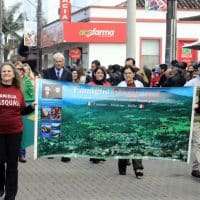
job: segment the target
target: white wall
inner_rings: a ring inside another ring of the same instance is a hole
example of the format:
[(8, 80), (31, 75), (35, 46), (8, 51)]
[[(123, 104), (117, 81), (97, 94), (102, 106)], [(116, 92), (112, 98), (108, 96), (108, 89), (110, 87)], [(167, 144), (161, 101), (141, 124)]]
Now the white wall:
[(73, 5), (79, 6), (81, 7), (85, 7), (90, 5), (94, 5), (109, 6), (113, 6), (121, 3), (125, 1), (123, 0), (73, 0)]
[(162, 50), (161, 59), (162, 61), (160, 62), (164, 62), (165, 58), (165, 35), (166, 27), (165, 23), (153, 23), (155, 24), (150, 23), (146, 23), (142, 22), (143, 23), (137, 23), (136, 32), (136, 41), (137, 39), (136, 45), (137, 43), (136, 50), (136, 60), (137, 64), (139, 64), (140, 58), (140, 39), (143, 38), (152, 38), (159, 39), (160, 37), (161, 41)]
[[(97, 59), (101, 61), (102, 65), (106, 66), (110, 64), (118, 64), (123, 65), (126, 57), (126, 44), (89, 44), (89, 66), (92, 61), (92, 60)], [(138, 24), (137, 22), (136, 37), (137, 42), (136, 53), (136, 65), (140, 66), (140, 39), (143, 38), (150, 38), (161, 39), (161, 63), (165, 62), (165, 47), (166, 43), (165, 40), (166, 34), (165, 36), (166, 27), (165, 23), (149, 23), (139, 22)], [(186, 39), (184, 38), (191, 39), (200, 38), (200, 27), (195, 24), (184, 24), (180, 23), (178, 24), (177, 33), (177, 39)], [(196, 31), (191, 31), (191, 30), (195, 30)]]
[[(140, 63), (140, 38), (144, 37), (151, 38), (156, 38), (156, 39), (160, 38), (162, 43), (161, 44), (162, 49), (161, 50), (161, 62), (165, 62), (166, 31), (166, 24), (164, 20), (166, 19), (166, 12), (164, 11), (146, 11), (142, 9), (138, 9), (136, 14), (138, 19), (158, 20), (158, 22), (138, 22), (136, 25), (136, 40), (137, 45), (136, 54), (136, 64), (139, 65)], [(177, 24), (177, 39), (195, 39), (199, 38), (200, 40), (200, 24), (192, 23), (183, 23), (183, 22)], [(110, 8), (112, 9), (96, 8), (90, 8), (88, 14), (88, 16), (95, 18), (96, 17), (101, 19), (102, 18), (107, 18), (126, 19), (126, 9), (118, 9)], [(199, 13), (199, 11), (181, 11), (179, 10), (177, 14), (177, 19), (184, 17), (192, 16), (200, 14)], [(120, 46), (120, 47), (124, 46), (123, 47), (119, 53), (118, 62), (123, 64), (124, 58), (122, 58), (126, 53), (126, 51), (125, 44)], [(99, 53), (104, 60), (102, 53), (104, 52), (99, 51)], [(200, 52), (198, 52), (198, 56), (200, 60)], [(119, 48), (118, 44), (117, 46), (116, 44), (115, 48)], [(108, 55), (103, 55), (106, 57), (105, 60), (107, 60), (107, 56)], [(115, 51), (119, 51), (117, 50), (112, 50)]]
[(91, 62), (96, 59), (100, 61), (102, 66), (104, 66), (106, 67), (111, 64), (115, 64), (124, 65), (124, 63), (126, 56), (125, 51), (126, 53), (126, 46), (123, 44), (89, 44), (89, 67), (90, 69)]

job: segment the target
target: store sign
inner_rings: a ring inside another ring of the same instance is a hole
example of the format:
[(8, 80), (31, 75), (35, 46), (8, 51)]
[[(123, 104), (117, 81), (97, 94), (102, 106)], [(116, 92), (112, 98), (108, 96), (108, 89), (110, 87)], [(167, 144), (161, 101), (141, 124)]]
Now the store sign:
[(189, 41), (179, 40), (177, 46), (177, 58), (179, 61), (188, 63), (188, 64), (193, 62), (196, 61), (197, 61), (197, 51), (195, 50), (184, 48), (182, 47), (193, 42), (196, 42), (194, 41)]
[(64, 42), (70, 42), (91, 43), (125, 43), (126, 41), (126, 27), (125, 23), (65, 23), (64, 21)]
[(69, 50), (69, 57), (74, 60), (80, 59), (81, 55), (81, 50), (78, 48), (73, 48)]
[(60, 20), (67, 21), (67, 22), (71, 22), (71, 5), (70, 0), (60, 0)]

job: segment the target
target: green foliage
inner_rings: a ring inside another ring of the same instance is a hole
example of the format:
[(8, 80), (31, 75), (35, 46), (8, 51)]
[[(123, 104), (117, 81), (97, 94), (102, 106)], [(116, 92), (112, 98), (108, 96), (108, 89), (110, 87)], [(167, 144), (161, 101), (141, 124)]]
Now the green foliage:
[[(184, 100), (174, 106), (170, 104), (152, 103), (148, 103), (144, 105), (144, 109), (139, 109), (139, 104), (135, 103), (136, 107), (132, 108), (128, 107), (129, 102), (123, 102), (124, 107), (108, 107), (94, 106), (90, 107), (86, 106), (68, 106), (63, 109), (62, 133), (60, 137), (57, 141), (47, 140), (44, 141), (40, 139), (39, 154), (41, 155), (52, 154), (60, 152), (67, 152), (68, 155), (73, 154), (85, 156), (89, 156), (101, 158), (106, 157), (122, 156), (123, 157), (145, 156), (154, 157), (161, 157), (184, 160), (184, 162), (187, 158), (187, 151), (189, 140), (191, 109), (192, 102), (190, 98)], [(103, 104), (104, 102), (98, 102)]]
[[(4, 7), (3, 12), (3, 16), (2, 31), (4, 34), (5, 38), (4, 53), (4, 57), (6, 61), (7, 57), (7, 56), (10, 50), (16, 48), (20, 41), (21, 37), (21, 36), (17, 33), (23, 29), (24, 20), (23, 13), (21, 13), (17, 14), (20, 8), (22, 3), (15, 3), (11, 8), (7, 10)], [(8, 41), (8, 37), (12, 38), (12, 43)]]

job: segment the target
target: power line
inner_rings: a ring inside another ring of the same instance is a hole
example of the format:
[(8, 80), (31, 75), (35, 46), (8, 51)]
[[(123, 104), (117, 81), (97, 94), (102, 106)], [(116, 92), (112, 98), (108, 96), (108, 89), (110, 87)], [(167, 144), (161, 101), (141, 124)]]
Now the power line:
[(30, 4), (34, 7), (37, 8), (37, 5), (32, 2), (29, 0), (24, 0), (30, 3), (28, 4)]

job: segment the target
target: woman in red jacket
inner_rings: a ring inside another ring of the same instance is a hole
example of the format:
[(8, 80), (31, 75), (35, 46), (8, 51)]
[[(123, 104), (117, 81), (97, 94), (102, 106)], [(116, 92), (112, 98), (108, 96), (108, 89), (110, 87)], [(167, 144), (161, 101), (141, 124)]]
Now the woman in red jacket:
[(17, 72), (13, 64), (9, 63), (4, 63), (0, 68), (0, 197), (5, 194), (5, 200), (14, 200), (17, 193), (18, 183), (18, 158), (21, 139), (23, 129), (23, 125), (21, 115), (30, 114), (34, 109), (32, 105), (26, 106), (25, 103), (21, 88), (20, 80)]
[(110, 81), (109, 83), (106, 79), (106, 69), (104, 67), (100, 66), (98, 67), (93, 71), (92, 76), (92, 81), (87, 84), (91, 86), (96, 86), (100, 85), (109, 87), (110, 85), (111, 87)]

